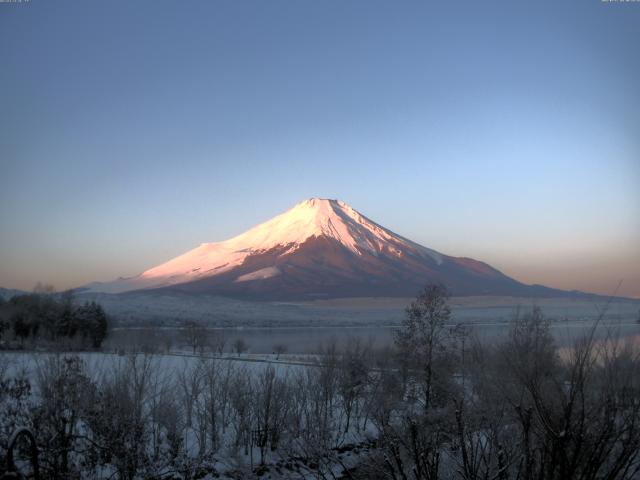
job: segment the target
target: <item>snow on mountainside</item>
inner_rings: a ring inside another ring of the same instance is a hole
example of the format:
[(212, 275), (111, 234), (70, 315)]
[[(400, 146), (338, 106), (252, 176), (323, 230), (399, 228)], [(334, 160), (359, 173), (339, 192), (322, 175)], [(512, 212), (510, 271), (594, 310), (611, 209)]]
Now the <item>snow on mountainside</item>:
[(537, 295), (558, 292), (544, 287), (526, 286), (508, 277), (485, 263), (471, 259), (447, 256), (422, 246), (398, 235), (370, 220), (342, 201), (313, 198), (296, 205), (286, 212), (227, 241), (203, 244), (186, 253), (131, 278), (88, 285), (89, 291), (115, 293), (147, 289), (169, 289), (181, 292), (261, 299), (294, 299), (360, 296), (412, 296), (427, 282), (444, 282), (456, 295)]
[[(248, 256), (267, 251), (280, 246), (287, 246), (283, 255), (294, 251), (311, 238), (324, 236), (336, 240), (350, 251), (358, 255), (364, 252), (376, 253), (386, 248), (400, 257), (403, 253), (403, 247), (418, 251), (439, 263), (443, 260), (440, 254), (401, 237), (373, 222), (342, 201), (316, 198), (312, 198), (298, 204), (286, 212), (227, 241), (212, 243), (205, 243), (186, 253), (156, 267), (150, 269), (135, 277), (102, 284), (98, 283), (89, 285), (91, 290), (113, 293), (145, 288), (155, 288), (188, 282), (226, 272), (242, 264)], [(279, 273), (275, 267), (269, 267), (268, 276), (273, 276)], [(237, 282), (252, 279), (249, 273), (237, 278)], [(259, 272), (255, 272), (255, 278), (261, 278)]]

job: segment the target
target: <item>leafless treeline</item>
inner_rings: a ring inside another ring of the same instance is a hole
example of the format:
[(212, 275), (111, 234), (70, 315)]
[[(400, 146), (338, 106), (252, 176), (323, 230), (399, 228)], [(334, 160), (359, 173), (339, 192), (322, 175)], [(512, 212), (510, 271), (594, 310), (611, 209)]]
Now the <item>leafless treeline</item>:
[[(640, 467), (640, 359), (636, 350), (614, 338), (598, 343), (590, 334), (571, 349), (557, 349), (539, 309), (515, 320), (506, 339), (495, 345), (480, 345), (461, 328), (451, 328), (445, 290), (432, 285), (407, 309), (407, 317), (393, 350), (378, 353), (355, 339), (340, 349), (331, 344), (320, 354), (314, 367), (244, 366), (239, 362), (202, 357), (167, 366), (165, 357), (146, 355), (119, 357), (98, 369), (87, 367), (79, 357), (57, 355), (38, 361), (33, 376), (8, 367), (0, 377), (0, 450), (14, 427), (25, 424), (35, 432), (40, 447), (42, 472), (50, 478), (198, 478), (216, 471), (248, 479), (261, 464), (277, 465), (281, 475), (289, 478), (486, 479), (609, 479), (636, 478)], [(364, 441), (376, 446), (347, 457), (340, 453)]]

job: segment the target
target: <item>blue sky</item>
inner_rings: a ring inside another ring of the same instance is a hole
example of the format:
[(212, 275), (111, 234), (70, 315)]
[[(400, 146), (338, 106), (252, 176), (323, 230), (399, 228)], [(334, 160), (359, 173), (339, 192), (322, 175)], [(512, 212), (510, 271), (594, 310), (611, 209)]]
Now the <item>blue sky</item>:
[(609, 293), (624, 279), (620, 294), (640, 295), (640, 3), (606, 3), (598, 0), (517, 2), (343, 1), (144, 1), (122, 2), (34, 0), (0, 5), (0, 286), (30, 288), (39, 280), (61, 288), (135, 274), (206, 241), (225, 240), (311, 196), (338, 198), (390, 229), (443, 253), (478, 258), (523, 281)]

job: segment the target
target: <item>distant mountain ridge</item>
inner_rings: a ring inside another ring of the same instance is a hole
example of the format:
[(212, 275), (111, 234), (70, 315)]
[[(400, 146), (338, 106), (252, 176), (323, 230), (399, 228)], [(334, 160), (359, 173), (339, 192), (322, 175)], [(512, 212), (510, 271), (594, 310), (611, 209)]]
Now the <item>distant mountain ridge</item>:
[(0, 298), (6, 301), (10, 300), (12, 297), (27, 294), (28, 292), (21, 290), (13, 289), (9, 289), (1, 287), (0, 288)]
[(368, 296), (411, 297), (428, 282), (443, 282), (454, 295), (557, 296), (587, 295), (579, 292), (568, 292), (537, 285), (526, 285), (505, 275), (486, 263), (469, 258), (448, 256), (423, 246), (394, 233), (369, 219), (342, 201), (312, 198), (296, 205), (286, 212), (227, 241), (202, 244), (186, 253), (148, 270), (135, 277), (88, 285), (86, 289), (93, 292), (122, 293), (143, 290), (171, 290), (184, 293), (205, 294), (260, 300), (297, 300)]

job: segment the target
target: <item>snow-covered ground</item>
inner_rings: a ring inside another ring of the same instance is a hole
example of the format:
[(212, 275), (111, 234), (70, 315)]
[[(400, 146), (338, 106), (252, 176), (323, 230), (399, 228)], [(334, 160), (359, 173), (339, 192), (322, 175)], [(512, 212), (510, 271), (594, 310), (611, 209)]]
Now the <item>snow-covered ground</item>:
[[(188, 320), (193, 320), (209, 326), (228, 327), (290, 327), (367, 326), (398, 325), (404, 317), (404, 310), (413, 299), (409, 298), (353, 298), (305, 302), (253, 302), (206, 295), (148, 292), (141, 291), (120, 295), (97, 293), (83, 293), (76, 295), (79, 302), (94, 300), (101, 304), (112, 317), (122, 323), (132, 325), (175, 325)], [(596, 319), (606, 302), (600, 300), (548, 298), (540, 299), (509, 297), (452, 297), (451, 302), (454, 322), (472, 322), (489, 323), (510, 321), (518, 309), (525, 311), (535, 305), (542, 309), (546, 317), (556, 320), (582, 321)], [(616, 301), (609, 302), (605, 316), (606, 320), (629, 322), (637, 321), (640, 309), (640, 301)]]
[[(0, 381), (9, 378), (28, 378), (31, 386), (28, 402), (36, 409), (43, 400), (39, 389), (43, 378), (55, 372), (62, 372), (51, 361), (63, 366), (65, 359), (79, 357), (83, 365), (83, 372), (96, 386), (118, 372), (144, 372), (144, 377), (138, 380), (144, 384), (143, 405), (149, 428), (159, 431), (149, 441), (158, 442), (165, 433), (164, 426), (155, 423), (154, 406), (160, 397), (167, 398), (182, 416), (194, 417), (194, 425), (183, 424), (181, 438), (186, 456), (183, 461), (195, 465), (190, 473), (206, 479), (219, 478), (237, 479), (242, 478), (318, 478), (319, 468), (327, 475), (329, 471), (338, 479), (346, 469), (358, 463), (361, 454), (367, 454), (374, 446), (371, 439), (374, 435), (372, 424), (364, 427), (352, 419), (352, 427), (345, 431), (343, 415), (335, 401), (335, 423), (331, 423), (332, 448), (318, 456), (304, 450), (310, 446), (300, 440), (285, 444), (277, 450), (269, 448), (263, 449), (252, 440), (241, 440), (241, 445), (237, 443), (238, 418), (230, 419), (234, 393), (231, 384), (238, 378), (248, 375), (251, 395), (246, 404), (251, 414), (248, 433), (261, 426), (260, 406), (265, 400), (265, 381), (270, 377), (267, 368), (275, 372), (274, 395), (286, 391), (291, 394), (296, 381), (306, 378), (305, 369), (319, 369), (311, 357), (283, 355), (224, 355), (215, 359), (182, 352), (151, 355), (124, 355), (105, 353), (86, 353), (0, 352)], [(210, 402), (215, 402), (217, 436), (215, 453), (203, 460), (200, 456), (208, 438), (200, 428), (213, 428), (208, 419)], [(106, 466), (104, 478), (109, 477), (111, 470)], [(289, 400), (274, 398), (273, 403)], [(169, 467), (157, 467), (167, 472)], [(6, 400), (0, 395), (0, 403)], [(278, 422), (277, 417), (269, 422)], [(78, 433), (84, 428), (81, 423)], [(359, 426), (357, 433), (353, 425)]]

